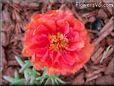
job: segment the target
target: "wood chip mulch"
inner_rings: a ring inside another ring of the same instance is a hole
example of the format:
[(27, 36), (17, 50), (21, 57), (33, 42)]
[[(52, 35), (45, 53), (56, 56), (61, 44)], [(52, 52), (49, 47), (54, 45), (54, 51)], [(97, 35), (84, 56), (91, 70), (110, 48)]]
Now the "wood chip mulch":
[[(0, 64), (0, 77), (2, 80), (0, 81), (3, 85), (9, 83), (1, 77), (7, 75), (12, 76), (14, 75), (14, 71), (18, 69), (19, 67), (18, 63), (16, 62), (15, 57), (17, 55), (21, 57), (22, 57), (21, 53), (22, 47), (23, 49), (22, 42), (23, 36), (25, 31), (24, 27), (27, 22), (30, 21), (30, 18), (33, 13), (42, 13), (48, 11), (46, 10), (55, 9), (62, 9), (67, 8), (71, 10), (76, 18), (77, 18), (84, 23), (86, 27), (90, 37), (91, 41), (95, 46), (95, 49), (93, 54), (91, 57), (90, 61), (86, 64), (84, 66), (79, 72), (73, 75), (67, 76), (61, 76), (61, 78), (69, 84), (76, 85), (104, 85), (108, 84), (110, 85), (114, 84), (114, 33), (113, 20), (114, 22), (113, 13), (114, 7), (84, 7), (82, 8), (75, 5), (75, 2), (70, 2), (63, 0), (58, 0), (58, 2), (55, 0), (6, 0), (2, 0), (0, 3), (1, 10), (0, 15), (0, 27), (1, 25), (0, 34), (0, 39), (1, 37), (0, 44), (0, 54), (1, 60), (0, 60), (2, 64)], [(108, 1), (114, 5), (114, 4), (113, 0), (96, 0), (105, 4), (108, 3), (105, 1)]]

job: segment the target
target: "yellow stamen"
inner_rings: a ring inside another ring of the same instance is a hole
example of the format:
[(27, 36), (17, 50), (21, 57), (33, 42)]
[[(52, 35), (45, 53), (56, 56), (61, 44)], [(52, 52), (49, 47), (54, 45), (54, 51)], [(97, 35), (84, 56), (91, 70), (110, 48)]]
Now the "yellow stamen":
[(67, 46), (68, 42), (67, 38), (62, 35), (64, 34), (58, 33), (55, 35), (49, 35), (50, 45), (50, 47), (48, 48), (55, 50), (56, 51), (62, 49)]

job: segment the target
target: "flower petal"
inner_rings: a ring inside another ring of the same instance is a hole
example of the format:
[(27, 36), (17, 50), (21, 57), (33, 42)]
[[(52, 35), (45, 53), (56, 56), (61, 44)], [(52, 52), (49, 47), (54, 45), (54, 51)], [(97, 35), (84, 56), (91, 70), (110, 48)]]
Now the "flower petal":
[[(67, 10), (51, 10), (46, 13), (38, 14), (37, 13), (32, 16), (31, 19), (30, 23), (27, 24), (24, 38), (23, 43), (23, 47), (24, 47), (22, 52), (24, 56), (29, 56), (31, 59), (32, 64), (37, 70), (41, 70), (44, 66), (45, 68), (46, 66), (47, 72), (49, 75), (55, 74), (59, 74), (64, 75), (74, 73), (76, 72), (83, 67), (84, 64), (89, 60), (91, 55), (93, 51), (93, 45), (91, 44), (90, 43), (88, 35), (86, 30), (83, 24), (73, 16), (71, 12)], [(50, 49), (50, 45), (53, 45), (54, 47)], [(52, 36), (55, 38), (50, 38), (48, 37)], [(57, 49), (54, 49), (55, 48)]]
[(77, 50), (78, 51), (84, 47), (84, 42), (78, 42), (76, 43), (69, 43), (68, 47), (65, 47), (65, 49), (69, 51), (73, 51)]

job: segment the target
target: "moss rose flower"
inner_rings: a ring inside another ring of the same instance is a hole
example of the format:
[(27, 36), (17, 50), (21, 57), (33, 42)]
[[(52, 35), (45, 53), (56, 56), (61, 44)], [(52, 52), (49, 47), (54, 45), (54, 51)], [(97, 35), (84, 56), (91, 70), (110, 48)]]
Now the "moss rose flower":
[(59, 74), (64, 75), (73, 73), (77, 72), (80, 68), (82, 68), (84, 64), (88, 61), (93, 51), (93, 46), (90, 44), (88, 35), (86, 30), (83, 24), (73, 16), (71, 12), (67, 10), (68, 11), (58, 10), (51, 10), (46, 13), (40, 14), (34, 14), (31, 18), (31, 19), (30, 23), (27, 24), (23, 44), (24, 48), (22, 52), (24, 56), (30, 57), (33, 65), (37, 70), (41, 70), (44, 67), (46, 67), (48, 75), (55, 74)]

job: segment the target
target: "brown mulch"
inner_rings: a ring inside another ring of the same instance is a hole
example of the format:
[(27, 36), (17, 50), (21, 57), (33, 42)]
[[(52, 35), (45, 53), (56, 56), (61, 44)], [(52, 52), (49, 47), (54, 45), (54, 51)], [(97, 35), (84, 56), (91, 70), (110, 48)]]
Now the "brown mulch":
[[(0, 26), (2, 26), (1, 30), (0, 31), (0, 39), (1, 37), (0, 44), (0, 54), (1, 60), (0, 60), (2, 64), (0, 64), (0, 78), (2, 78), (1, 84), (8, 84), (8, 82), (1, 77), (5, 75), (13, 76), (14, 75), (14, 71), (19, 68), (19, 66), (15, 59), (15, 55), (22, 57), (21, 52), (22, 48), (23, 48), (22, 44), (23, 36), (25, 31), (24, 27), (27, 22), (30, 21), (30, 18), (33, 13), (42, 13), (48, 11), (46, 10), (55, 9), (62, 9), (66, 7), (71, 10), (74, 14), (74, 16), (84, 23), (86, 27), (90, 37), (91, 41), (95, 46), (95, 49), (93, 54), (91, 57), (90, 61), (77, 73), (73, 75), (67, 76), (61, 76), (61, 78), (69, 84), (78, 85), (94, 85), (98, 84), (103, 85), (110, 84), (110, 85), (114, 84), (114, 40), (113, 15), (111, 9), (114, 9), (110, 7), (96, 7), (98, 8), (92, 7), (83, 7), (83, 8), (76, 6), (75, 1), (74, 2), (70, 2), (62, 0), (58, 0), (58, 3), (54, 0), (6, 0), (2, 0), (0, 3), (1, 10), (0, 15)], [(108, 3), (105, 1), (109, 1), (110, 3), (114, 3), (113, 0), (97, 0), (103, 3)], [(91, 26), (94, 21), (95, 26), (94, 27), (94, 28)], [(97, 22), (96, 18), (99, 18)], [(2, 70), (2, 75), (1, 73)]]

